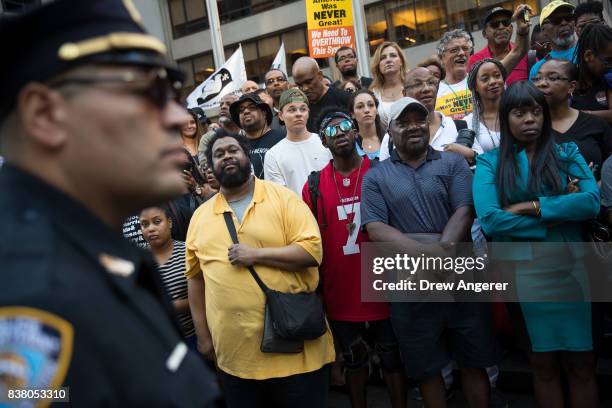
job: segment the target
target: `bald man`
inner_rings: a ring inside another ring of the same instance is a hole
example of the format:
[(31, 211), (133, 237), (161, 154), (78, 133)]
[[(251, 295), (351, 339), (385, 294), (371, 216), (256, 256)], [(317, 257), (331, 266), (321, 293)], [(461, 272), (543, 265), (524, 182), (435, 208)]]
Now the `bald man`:
[(350, 94), (334, 87), (330, 87), (323, 82), (323, 75), (315, 59), (308, 57), (301, 57), (293, 64), (292, 73), (295, 84), (305, 93), (309, 101), (310, 109), (310, 114), (307, 124), (307, 128), (310, 132), (319, 133), (318, 125), (320, 121), (319, 114), (325, 108), (335, 106), (342, 110), (346, 110)]
[(250, 93), (255, 91), (260, 88), (259, 87), (257, 83), (251, 80), (247, 80), (243, 85), (241, 88), (241, 90), (243, 94)]

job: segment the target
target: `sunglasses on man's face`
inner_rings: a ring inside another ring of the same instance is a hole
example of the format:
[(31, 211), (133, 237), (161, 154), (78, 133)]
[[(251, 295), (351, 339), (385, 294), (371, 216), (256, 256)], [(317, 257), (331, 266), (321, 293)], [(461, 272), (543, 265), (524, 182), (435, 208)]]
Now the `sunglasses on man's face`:
[(549, 18), (545, 21), (550, 23), (553, 25), (559, 25), (564, 21), (568, 23), (571, 23), (575, 21), (575, 17), (571, 14), (567, 14), (563, 15), (558, 15), (549, 17)]
[(349, 119), (345, 119), (340, 122), (336, 124), (332, 124), (328, 125), (323, 129), (322, 134), (328, 138), (332, 138), (338, 135), (338, 128), (343, 134), (349, 131), (353, 128), (353, 124)]
[(487, 24), (493, 29), (497, 29), (501, 27), (502, 26), (505, 28), (509, 27), (511, 24), (511, 20), (509, 19), (505, 19), (501, 20), (491, 21)]
[(168, 74), (166, 70), (164, 68), (151, 70), (143, 75), (139, 75), (133, 72), (127, 72), (116, 75), (108, 76), (91, 77), (81, 76), (62, 78), (50, 82), (48, 86), (55, 87), (60, 87), (68, 85), (102, 85), (119, 86), (120, 90), (139, 96), (146, 99), (159, 109), (164, 109), (169, 102), (173, 100), (180, 104), (180, 91), (182, 84), (178, 81), (173, 82), (168, 78)]

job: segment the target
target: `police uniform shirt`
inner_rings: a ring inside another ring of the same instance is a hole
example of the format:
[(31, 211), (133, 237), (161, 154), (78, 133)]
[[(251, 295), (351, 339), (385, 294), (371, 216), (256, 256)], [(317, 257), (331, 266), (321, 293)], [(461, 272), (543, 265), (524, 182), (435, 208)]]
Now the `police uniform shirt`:
[(152, 257), (122, 238), (120, 230), (113, 231), (80, 204), (62, 192), (11, 165), (5, 164), (0, 173), (0, 222), (3, 232), (0, 236), (0, 263), (2, 267), (2, 287), (0, 294), (0, 388), (38, 388), (69, 387), (70, 405), (82, 407), (105, 406), (157, 406), (206, 407), (218, 393), (213, 377), (196, 354), (189, 351), (183, 342), (170, 305), (163, 291)]

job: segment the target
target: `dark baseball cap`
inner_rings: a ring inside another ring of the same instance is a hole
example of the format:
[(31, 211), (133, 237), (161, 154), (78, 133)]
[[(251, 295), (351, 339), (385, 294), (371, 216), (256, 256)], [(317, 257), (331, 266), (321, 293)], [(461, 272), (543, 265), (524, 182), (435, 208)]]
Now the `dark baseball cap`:
[(269, 105), (262, 100), (259, 96), (253, 93), (247, 93), (242, 95), (239, 99), (230, 105), (230, 113), (233, 123), (240, 125), (239, 115), (240, 105), (246, 101), (251, 101), (260, 109), (266, 114), (266, 121), (269, 126), (273, 118), (273, 114), (271, 109)]
[(514, 13), (510, 10), (505, 9), (502, 7), (494, 7), (488, 12), (483, 21), (483, 28), (486, 28), (485, 27), (490, 20), (494, 17), (498, 15), (502, 15), (510, 19), (512, 18), (513, 14)]

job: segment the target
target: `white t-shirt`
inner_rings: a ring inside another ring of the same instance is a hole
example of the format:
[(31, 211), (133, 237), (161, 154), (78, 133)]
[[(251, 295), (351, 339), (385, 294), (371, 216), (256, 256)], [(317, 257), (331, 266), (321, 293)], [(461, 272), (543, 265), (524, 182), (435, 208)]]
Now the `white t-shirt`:
[(473, 109), (472, 104), (472, 97), (471, 92), (468, 88), (467, 83), (467, 76), (465, 79), (455, 84), (450, 85), (445, 81), (440, 82), (437, 96), (435, 110), (442, 112), (445, 116), (449, 116), (453, 119), (463, 119), (465, 115), (471, 113)]
[(311, 172), (321, 170), (332, 158), (330, 151), (324, 147), (318, 135), (312, 132), (309, 138), (300, 142), (291, 141), (286, 138), (282, 140), (275, 145), (266, 153), (264, 161), (264, 175), (265, 179), (287, 187), (301, 196), (303, 187), (308, 177)]
[[(443, 151), (445, 146), (456, 141), (457, 135), (457, 128), (452, 118), (445, 116), (442, 112), (434, 112), (442, 118), (441, 124), (433, 138), (430, 141), (430, 146), (436, 150)], [(381, 143), (381, 146), (379, 160), (381, 161), (390, 157), (388, 145), (390, 135), (386, 133)]]
[[(478, 127), (478, 132), (475, 136), (474, 144), (471, 148), (479, 154), (492, 150), (500, 146), (500, 132), (488, 129), (485, 124), (481, 121)], [(468, 129), (474, 130), (473, 127), (473, 114), (468, 114), (464, 119), (467, 123)]]
[(377, 110), (382, 123), (385, 128), (389, 126), (390, 118), (390, 113), (391, 107), (396, 101), (387, 102), (383, 101), (381, 94), (377, 91), (373, 91), (373, 92), (379, 103)]

